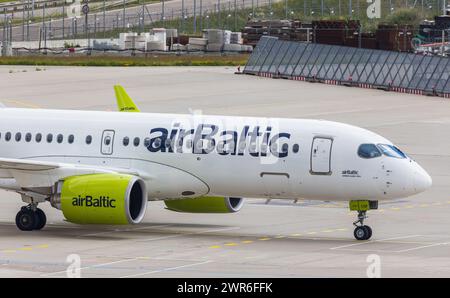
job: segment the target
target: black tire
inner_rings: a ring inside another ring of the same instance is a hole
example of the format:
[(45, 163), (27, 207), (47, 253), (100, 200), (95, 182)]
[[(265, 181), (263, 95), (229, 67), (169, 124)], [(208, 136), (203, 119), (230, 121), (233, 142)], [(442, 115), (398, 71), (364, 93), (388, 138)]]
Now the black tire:
[(366, 226), (359, 226), (355, 228), (354, 233), (354, 237), (358, 240), (367, 240), (369, 235), (369, 229), (366, 228)]
[(44, 212), (41, 209), (37, 208), (35, 213), (37, 216), (38, 220), (34, 229), (37, 230), (41, 230), (46, 224), (46, 216)]
[(368, 236), (366, 240), (369, 240), (372, 236), (372, 230), (370, 226), (364, 226), (368, 231)]
[(36, 225), (36, 223), (39, 219), (35, 212), (28, 210), (22, 209), (24, 210), (19, 211), (16, 216), (16, 224), (19, 229), (23, 231), (30, 231), (34, 229)]

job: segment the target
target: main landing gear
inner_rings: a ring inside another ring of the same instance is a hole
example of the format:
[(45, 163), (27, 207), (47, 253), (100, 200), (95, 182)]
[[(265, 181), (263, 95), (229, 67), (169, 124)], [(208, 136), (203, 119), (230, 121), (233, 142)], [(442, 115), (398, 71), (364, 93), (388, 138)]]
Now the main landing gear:
[(23, 206), (16, 216), (16, 224), (19, 229), (23, 231), (41, 230), (45, 226), (46, 222), (46, 215), (41, 209), (37, 208), (37, 204), (31, 204), (27, 206)]
[(350, 211), (358, 211), (358, 220), (352, 224), (356, 227), (354, 231), (354, 237), (358, 240), (369, 240), (372, 235), (372, 230), (370, 226), (364, 225), (364, 221), (367, 217), (367, 211), (373, 209), (378, 209), (378, 201), (350, 201)]

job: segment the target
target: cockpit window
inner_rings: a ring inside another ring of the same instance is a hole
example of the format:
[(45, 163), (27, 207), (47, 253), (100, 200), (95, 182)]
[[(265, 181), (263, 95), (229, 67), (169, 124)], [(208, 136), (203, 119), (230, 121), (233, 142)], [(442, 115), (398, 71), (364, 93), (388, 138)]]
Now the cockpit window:
[(373, 158), (379, 157), (382, 155), (380, 151), (376, 145), (374, 144), (364, 144), (360, 145), (358, 150), (358, 154), (360, 157), (368, 159)]
[(391, 157), (402, 159), (407, 158), (406, 154), (396, 147), (392, 145), (384, 144), (378, 144), (378, 146), (384, 155)]

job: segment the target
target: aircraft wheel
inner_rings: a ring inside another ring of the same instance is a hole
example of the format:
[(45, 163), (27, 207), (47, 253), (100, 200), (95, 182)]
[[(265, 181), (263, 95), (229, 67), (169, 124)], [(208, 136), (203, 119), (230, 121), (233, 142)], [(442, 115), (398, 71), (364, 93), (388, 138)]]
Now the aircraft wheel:
[(354, 231), (354, 237), (358, 240), (367, 240), (369, 239), (371, 235), (371, 231), (370, 226), (368, 229), (368, 226), (357, 226)]
[(368, 238), (366, 240), (370, 239), (372, 236), (372, 230), (370, 226), (365, 226), (368, 231)]
[(16, 224), (19, 229), (23, 231), (30, 231), (34, 229), (39, 219), (36, 213), (31, 210), (22, 208), (17, 214), (16, 217)]
[(36, 223), (35, 230), (41, 230), (46, 224), (46, 217), (45, 213), (41, 209), (37, 208), (35, 213), (38, 219), (38, 221)]

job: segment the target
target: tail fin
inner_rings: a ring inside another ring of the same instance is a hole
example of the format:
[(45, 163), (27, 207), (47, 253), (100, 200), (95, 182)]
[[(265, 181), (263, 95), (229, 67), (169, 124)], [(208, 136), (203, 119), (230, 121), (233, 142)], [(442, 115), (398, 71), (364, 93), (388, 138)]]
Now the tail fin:
[(118, 108), (120, 112), (140, 112), (140, 111), (137, 107), (133, 101), (128, 95), (123, 87), (119, 85), (115, 85), (114, 88), (117, 102)]

